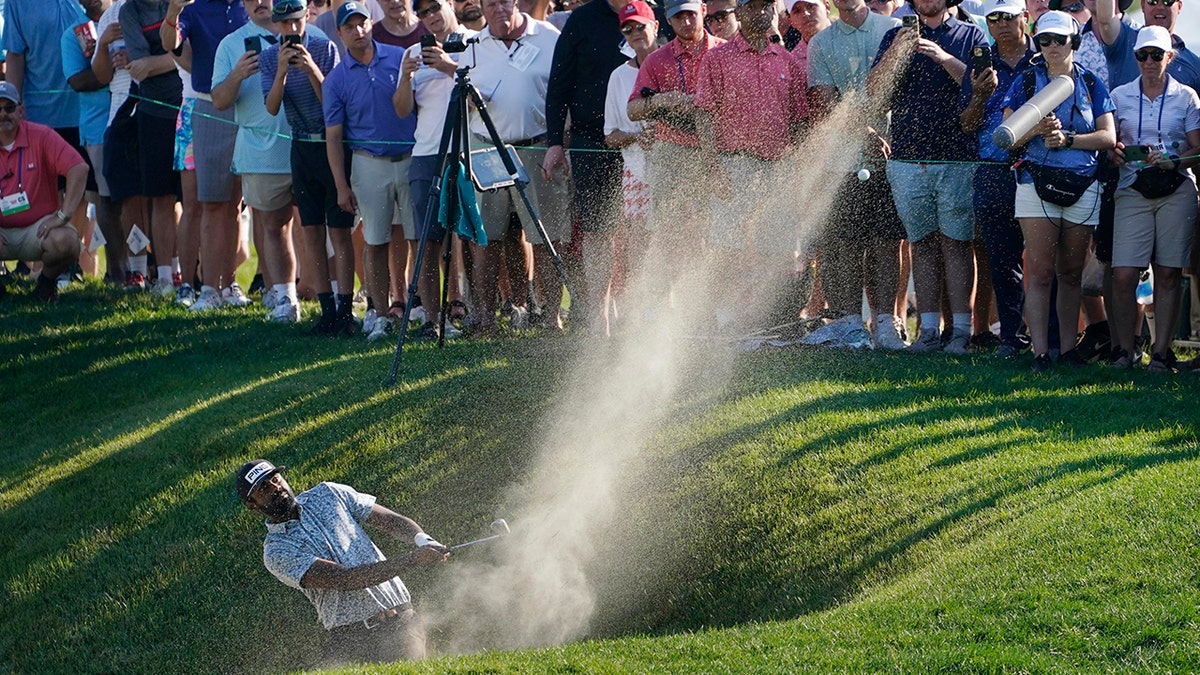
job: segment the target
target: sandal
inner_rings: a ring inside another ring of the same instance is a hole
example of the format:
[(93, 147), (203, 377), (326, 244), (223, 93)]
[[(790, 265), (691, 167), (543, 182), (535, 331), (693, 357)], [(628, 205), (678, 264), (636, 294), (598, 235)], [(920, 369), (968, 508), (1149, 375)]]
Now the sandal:
[(452, 322), (460, 322), (466, 319), (470, 312), (470, 310), (466, 304), (460, 300), (453, 300), (448, 303), (450, 308), (448, 320)]
[(388, 310), (388, 316), (395, 318), (402, 318), (405, 310), (405, 303), (401, 301), (393, 301)]

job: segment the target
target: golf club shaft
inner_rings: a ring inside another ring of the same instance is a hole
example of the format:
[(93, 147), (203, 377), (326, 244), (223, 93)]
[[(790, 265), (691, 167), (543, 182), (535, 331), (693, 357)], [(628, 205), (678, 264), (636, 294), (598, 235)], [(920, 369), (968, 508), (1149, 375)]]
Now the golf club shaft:
[(494, 540), (499, 538), (503, 535), (497, 534), (460, 544), (449, 547), (449, 551), (453, 551)]

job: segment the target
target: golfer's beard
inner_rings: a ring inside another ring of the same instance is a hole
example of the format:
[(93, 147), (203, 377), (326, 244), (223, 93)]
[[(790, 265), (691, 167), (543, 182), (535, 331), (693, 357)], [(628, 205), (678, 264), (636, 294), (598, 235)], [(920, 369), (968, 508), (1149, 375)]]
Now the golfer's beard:
[(294, 498), (288, 494), (282, 494), (271, 499), (268, 503), (263, 506), (264, 513), (271, 518), (278, 521), (287, 519), (295, 504)]

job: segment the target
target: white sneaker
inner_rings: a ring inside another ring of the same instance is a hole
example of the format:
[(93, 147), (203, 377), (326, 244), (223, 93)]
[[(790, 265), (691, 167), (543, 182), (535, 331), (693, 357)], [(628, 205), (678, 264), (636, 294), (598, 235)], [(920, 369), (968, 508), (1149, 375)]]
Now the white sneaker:
[(510, 327), (514, 329), (522, 329), (529, 327), (529, 311), (523, 306), (513, 306), (509, 313)]
[(362, 331), (364, 334), (369, 336), (373, 331), (379, 316), (377, 312), (374, 308), (366, 310), (362, 320)]
[(451, 339), (460, 338), (462, 335), (462, 331), (451, 322), (448, 319), (445, 324), (445, 328), (443, 332), (443, 337), (446, 339)]
[(892, 320), (886, 323), (880, 323), (876, 328), (874, 339), (875, 344), (878, 348), (886, 350), (903, 350), (907, 346), (900, 336), (897, 324), (900, 319), (893, 317)]
[(417, 306), (412, 309), (410, 313), (410, 323), (416, 323), (419, 325), (424, 323), (427, 319), (423, 306)]
[(907, 347), (907, 351), (915, 353), (934, 353), (942, 350), (941, 339), (939, 331), (935, 329), (930, 330), (922, 330), (917, 340)]
[(385, 316), (378, 316), (374, 322), (372, 330), (367, 336), (367, 341), (374, 342), (385, 338), (392, 330), (392, 320)]
[(285, 295), (270, 312), (267, 317), (269, 321), (277, 323), (297, 323), (300, 319), (300, 314), (299, 305), (292, 303)]
[(196, 300), (196, 296), (194, 291), (190, 284), (184, 283), (176, 290), (176, 303), (188, 308), (192, 306)]
[(231, 306), (240, 308), (249, 306), (253, 302), (244, 292), (238, 283), (234, 282), (221, 291), (221, 296), (224, 303)]
[(279, 292), (276, 288), (272, 287), (262, 295), (261, 303), (264, 308), (268, 310), (272, 310), (284, 301), (286, 300), (286, 295)]
[(156, 296), (167, 298), (175, 297), (177, 293), (177, 290), (171, 280), (159, 278), (151, 288), (151, 293)]
[(189, 311), (196, 312), (220, 309), (225, 304), (221, 294), (215, 289), (210, 286), (203, 286), (199, 296), (193, 304), (189, 307)]
[(962, 355), (967, 354), (970, 341), (970, 330), (966, 331), (955, 329), (952, 334), (951, 338), (943, 348), (943, 352), (954, 355)]

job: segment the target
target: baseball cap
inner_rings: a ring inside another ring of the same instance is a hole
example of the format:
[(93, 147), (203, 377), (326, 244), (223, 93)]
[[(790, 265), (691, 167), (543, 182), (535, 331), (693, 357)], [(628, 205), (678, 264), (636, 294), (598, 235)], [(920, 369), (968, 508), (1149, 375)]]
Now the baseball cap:
[(272, 476), (286, 469), (285, 465), (277, 467), (266, 459), (256, 459), (244, 464), (238, 472), (236, 482), (236, 490), (240, 499), (244, 501), (248, 499), (251, 493)]
[(818, 0), (788, 0), (786, 6), (787, 12), (790, 14), (793, 10), (795, 6), (801, 2), (804, 2), (810, 4), (819, 4)]
[(668, 19), (684, 11), (691, 11), (699, 14), (704, 6), (700, 0), (668, 0), (665, 4), (665, 15)]
[(1074, 19), (1067, 13), (1060, 11), (1048, 11), (1039, 18), (1036, 23), (1036, 28), (1035, 37), (1044, 34), (1053, 34), (1067, 36), (1072, 36), (1078, 34), (1078, 26)]
[(986, 17), (994, 13), (1002, 13), (1014, 15), (1019, 15), (1026, 11), (1026, 6), (1022, 0), (986, 0), (981, 7), (979, 14)]
[(279, 0), (272, 6), (272, 20), (275, 22), (280, 22), (302, 18), (306, 16), (307, 12), (307, 4), (306, 0)]
[[(737, 0), (736, 5), (740, 7), (747, 5), (755, 0)], [(774, 5), (774, 0), (762, 0), (768, 5)]]
[(0, 98), (9, 100), (17, 104), (21, 104), (20, 95), (16, 87), (9, 82), (5, 81), (0, 83)]
[(641, 0), (632, 0), (624, 6), (619, 13), (620, 25), (624, 25), (627, 21), (632, 21), (646, 25), (656, 22), (653, 11), (646, 3)]
[(1144, 48), (1157, 48), (1169, 53), (1173, 48), (1171, 37), (1168, 31), (1164, 28), (1160, 26), (1145, 26), (1139, 30), (1133, 52), (1139, 51)]
[(357, 15), (370, 19), (370, 15), (363, 5), (358, 2), (352, 0), (340, 6), (337, 12), (336, 19), (336, 24), (338, 28), (342, 27), (350, 17)]

